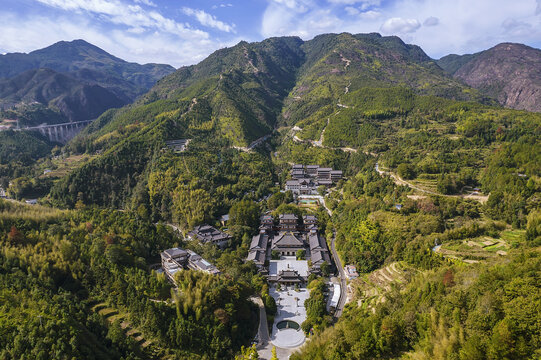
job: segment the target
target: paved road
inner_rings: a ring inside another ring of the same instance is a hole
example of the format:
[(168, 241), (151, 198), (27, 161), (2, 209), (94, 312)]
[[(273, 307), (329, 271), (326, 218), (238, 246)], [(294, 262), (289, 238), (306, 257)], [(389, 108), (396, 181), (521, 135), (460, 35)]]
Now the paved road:
[(333, 231), (333, 236), (331, 242), (331, 251), (334, 261), (339, 272), (339, 276), (341, 284), (341, 292), (340, 297), (337, 308), (334, 315), (337, 320), (342, 314), (345, 305), (347, 294), (347, 282), (344, 270), (337, 252), (335, 246), (336, 231)]
[(259, 341), (257, 345), (264, 345), (270, 341), (268, 330), (266, 313), (264, 305), (262, 299), (259, 297), (251, 297), (250, 300), (258, 305), (260, 313), (259, 321), (258, 336)]

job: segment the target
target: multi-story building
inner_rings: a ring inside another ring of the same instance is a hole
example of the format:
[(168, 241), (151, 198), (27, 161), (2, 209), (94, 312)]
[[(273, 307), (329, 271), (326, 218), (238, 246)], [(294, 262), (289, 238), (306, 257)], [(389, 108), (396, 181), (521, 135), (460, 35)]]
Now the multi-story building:
[(283, 214), (279, 215), (279, 230), (282, 231), (297, 231), (298, 223), (298, 217), (294, 214)]
[(331, 174), (332, 168), (327, 168), (319, 167), (317, 170), (317, 179), (318, 181), (325, 180), (331, 180)]
[(342, 174), (343, 175), (341, 170), (332, 170), (330, 173), (330, 178), (333, 183), (337, 182), (342, 178)]
[(300, 164), (296, 164), (292, 166), (291, 174), (292, 178), (297, 179), (304, 178), (305, 176), (305, 172), (304, 165)]
[(306, 168), (306, 174), (311, 177), (316, 177), (317, 175), (317, 171), (319, 167), (319, 165), (307, 165)]
[(258, 235), (253, 236), (247, 260), (252, 261), (261, 271), (265, 265), (266, 260), (268, 255), (269, 236), (266, 230), (261, 229)]
[(260, 230), (264, 230), (268, 232), (272, 231), (274, 227), (274, 217), (273, 219), (272, 215), (263, 215), (260, 219), (261, 224), (259, 228)]
[(304, 215), (303, 218), (303, 222), (305, 231), (309, 231), (313, 229), (316, 229), (317, 231), (317, 220), (316, 216), (312, 215)]
[(308, 235), (310, 250), (310, 257), (312, 264), (312, 272), (316, 272), (320, 271), (321, 266), (325, 261), (330, 267), (332, 264), (330, 255), (325, 239), (318, 234), (317, 230), (312, 229)]
[(179, 248), (172, 248), (164, 251), (160, 254), (161, 258), (162, 268), (168, 280), (174, 283), (174, 275), (178, 272), (187, 269), (206, 272), (215, 275), (220, 274), (220, 271), (213, 265), (191, 250), (186, 250)]

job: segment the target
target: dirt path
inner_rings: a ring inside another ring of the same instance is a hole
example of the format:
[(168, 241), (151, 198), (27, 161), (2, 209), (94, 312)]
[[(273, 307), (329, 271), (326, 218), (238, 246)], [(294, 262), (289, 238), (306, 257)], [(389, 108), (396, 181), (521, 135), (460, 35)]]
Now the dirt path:
[(485, 203), (488, 199), (488, 195), (474, 195), (470, 194), (462, 195), (449, 195), (441, 194), (436, 192), (421, 188), (403, 179), (393, 172), (381, 170), (376, 162), (375, 169), (378, 174), (388, 176), (392, 178), (397, 185), (406, 186), (417, 191), (432, 195), (457, 198), (472, 199), (480, 202), (481, 203)]

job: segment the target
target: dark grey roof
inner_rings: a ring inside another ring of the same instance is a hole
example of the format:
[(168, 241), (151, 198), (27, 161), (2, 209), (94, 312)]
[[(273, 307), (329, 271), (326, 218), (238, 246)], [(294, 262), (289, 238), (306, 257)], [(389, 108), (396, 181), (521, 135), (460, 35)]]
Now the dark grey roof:
[(342, 171), (340, 170), (332, 170), (331, 173), (333, 175), (342, 175)]
[(252, 241), (250, 246), (250, 250), (255, 249), (267, 249), (268, 237), (268, 235), (263, 231), (262, 231), (257, 235), (253, 236)]
[(232, 237), (228, 234), (224, 233), (207, 224), (203, 224), (205, 225), (200, 225), (195, 227), (193, 231), (189, 232), (189, 236), (190, 235), (197, 237), (200, 241), (205, 243), (208, 242), (219, 242), (227, 240)]
[(296, 169), (304, 169), (304, 165), (300, 164), (295, 164), (291, 166), (293, 167), (291, 168)]
[(278, 247), (300, 247), (304, 246), (304, 242), (300, 239), (295, 236), (292, 232), (283, 232), (273, 239), (273, 245), (272, 243), (273, 248)]
[(332, 171), (332, 168), (326, 168), (320, 167), (319, 169), (318, 167), (318, 172), (328, 172)]
[(310, 250), (312, 251), (317, 249), (328, 250), (327, 247), (326, 243), (322, 237), (314, 231), (310, 233), (308, 237), (309, 239)]
[(305, 215), (304, 214), (303, 219), (305, 222), (308, 221), (317, 221), (317, 217), (313, 215)]
[(280, 220), (296, 220), (298, 219), (297, 215), (293, 214), (280, 214), (279, 217)]
[(326, 251), (314, 251), (312, 252), (311, 253), (311, 261), (313, 265), (321, 265), (321, 263), (326, 262), (330, 265), (331, 263), (330, 254)]
[(257, 250), (251, 250), (248, 255), (247, 260), (252, 261), (257, 264), (264, 264), (266, 257), (265, 251)]
[(187, 252), (184, 250), (180, 248), (172, 248), (164, 251), (163, 252), (167, 257), (174, 258), (185, 256), (187, 255)]
[(309, 169), (318, 169), (319, 167), (319, 165), (307, 165), (306, 168)]

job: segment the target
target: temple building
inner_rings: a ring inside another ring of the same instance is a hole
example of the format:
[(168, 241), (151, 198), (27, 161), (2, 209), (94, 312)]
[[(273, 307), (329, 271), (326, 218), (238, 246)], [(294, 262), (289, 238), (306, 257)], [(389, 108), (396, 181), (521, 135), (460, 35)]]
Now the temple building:
[(220, 231), (213, 227), (207, 224), (203, 224), (195, 227), (194, 229), (187, 234), (187, 240), (198, 240), (203, 244), (210, 243), (218, 246), (223, 249), (228, 245), (228, 241), (231, 239), (231, 235)]

